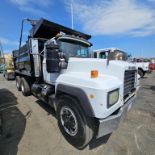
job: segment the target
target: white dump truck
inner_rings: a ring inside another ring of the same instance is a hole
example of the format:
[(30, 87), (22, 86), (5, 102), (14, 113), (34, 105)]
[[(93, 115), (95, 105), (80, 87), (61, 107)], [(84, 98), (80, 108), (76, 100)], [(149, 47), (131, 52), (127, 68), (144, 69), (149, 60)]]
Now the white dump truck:
[[(135, 100), (137, 89), (137, 72), (136, 68), (132, 63), (113, 61), (91, 58), (90, 47), (93, 45), (88, 41), (91, 36), (43, 19), (35, 21), (27, 19), (32, 25), (32, 30), (25, 45), (21, 46), (22, 38), (22, 30), (21, 33), (20, 46), (19, 50), (13, 53), (15, 66), (16, 82), (17, 89), (22, 91), (23, 95), (27, 96), (31, 94), (31, 93), (44, 102), (54, 108), (57, 115), (58, 123), (60, 130), (68, 142), (77, 148), (82, 149), (88, 145), (93, 138), (98, 138), (111, 133), (116, 130), (119, 124), (133, 104)], [(25, 21), (23, 19), (22, 26)]]

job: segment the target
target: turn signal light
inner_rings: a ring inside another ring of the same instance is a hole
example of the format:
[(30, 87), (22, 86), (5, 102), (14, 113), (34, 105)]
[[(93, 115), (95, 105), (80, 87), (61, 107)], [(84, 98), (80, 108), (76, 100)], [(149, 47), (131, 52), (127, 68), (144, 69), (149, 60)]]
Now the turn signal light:
[(98, 74), (98, 70), (92, 70), (91, 73), (91, 78), (97, 78), (99, 73)]

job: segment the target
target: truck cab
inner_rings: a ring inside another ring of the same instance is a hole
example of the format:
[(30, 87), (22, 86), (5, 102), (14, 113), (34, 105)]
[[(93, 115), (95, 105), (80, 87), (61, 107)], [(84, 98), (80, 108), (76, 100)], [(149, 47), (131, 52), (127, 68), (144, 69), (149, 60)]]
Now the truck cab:
[(115, 48), (106, 48), (108, 49), (104, 49), (94, 50), (92, 55), (94, 55), (91, 57), (104, 59), (113, 60), (118, 60), (127, 61), (128, 59), (128, 54), (125, 52), (119, 49)]
[(78, 149), (82, 149), (86, 147), (93, 138), (99, 138), (112, 132), (117, 129), (120, 122), (125, 116), (127, 112), (132, 106), (135, 100), (137, 89), (137, 72), (136, 68), (132, 63), (111, 61), (103, 60), (101, 59), (91, 58), (90, 48), (93, 44), (89, 42), (91, 36), (49, 21), (41, 18), (39, 21), (33, 22), (32, 32), (28, 38), (27, 44), (19, 48), (19, 50), (13, 54), (14, 58), (16, 78), (16, 83), (17, 89), (22, 91), (23, 95), (27, 96), (32, 94), (47, 104), (54, 108), (57, 115), (58, 123), (60, 130), (68, 142)]

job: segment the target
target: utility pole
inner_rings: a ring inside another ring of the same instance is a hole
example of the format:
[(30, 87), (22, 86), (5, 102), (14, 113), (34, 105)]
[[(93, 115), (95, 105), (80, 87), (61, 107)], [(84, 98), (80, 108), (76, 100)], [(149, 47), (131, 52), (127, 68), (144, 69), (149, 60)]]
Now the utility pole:
[(74, 29), (74, 23), (73, 10), (73, 6), (72, 2), (74, 1), (71, 0), (71, 6), (70, 4), (71, 10), (71, 19), (72, 29)]
[(0, 43), (0, 67), (2, 70), (2, 66), (5, 62), (3, 50), (1, 40)]
[(0, 57), (3, 58), (4, 56), (2, 45), (1, 40), (0, 42)]

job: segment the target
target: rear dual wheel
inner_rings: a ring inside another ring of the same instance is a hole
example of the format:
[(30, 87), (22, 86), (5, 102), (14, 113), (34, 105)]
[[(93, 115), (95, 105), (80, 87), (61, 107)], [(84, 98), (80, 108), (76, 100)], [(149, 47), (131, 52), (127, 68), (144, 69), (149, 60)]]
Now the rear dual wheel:
[(30, 86), (26, 79), (25, 78), (21, 78), (21, 90), (23, 95), (25, 96), (29, 96), (31, 93)]
[(18, 90), (18, 91), (22, 91), (23, 95), (25, 96), (29, 96), (31, 93), (30, 86), (27, 80), (23, 77), (22, 78), (18, 76), (16, 76), (16, 86)]
[(16, 86), (18, 91), (21, 91), (21, 78), (18, 76), (16, 76)]

